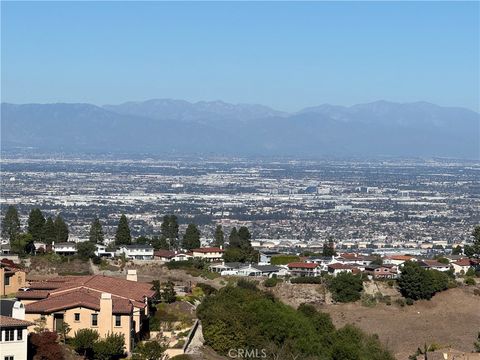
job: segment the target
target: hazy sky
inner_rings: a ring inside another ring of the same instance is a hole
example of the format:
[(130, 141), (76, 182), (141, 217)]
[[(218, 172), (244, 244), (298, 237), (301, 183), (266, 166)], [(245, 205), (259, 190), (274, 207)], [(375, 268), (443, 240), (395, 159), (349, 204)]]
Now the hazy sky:
[(366, 2), (358, 3), (340, 2), (188, 3), (144, 2), (48, 2), (2, 2), (1, 45), (2, 101), (18, 103), (33, 102), (86, 102), (101, 104), (156, 98), (175, 98), (193, 101), (219, 99), (230, 102), (260, 103), (284, 110), (297, 110), (304, 107), (324, 103), (347, 105), (381, 99), (404, 102), (422, 100), (444, 105), (463, 106), (479, 111), (479, 2)]

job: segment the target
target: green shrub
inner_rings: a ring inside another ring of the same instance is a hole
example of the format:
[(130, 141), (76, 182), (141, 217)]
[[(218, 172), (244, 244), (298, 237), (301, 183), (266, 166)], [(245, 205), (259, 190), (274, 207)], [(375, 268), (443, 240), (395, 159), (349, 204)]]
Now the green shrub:
[(410, 306), (414, 304), (414, 300), (410, 298), (406, 298), (406, 304)]
[(79, 329), (74, 335), (70, 342), (75, 351), (79, 354), (84, 356), (88, 358), (93, 355), (93, 346), (94, 342), (98, 340), (99, 334), (96, 330), (88, 329)]
[(475, 280), (471, 277), (467, 277), (465, 280), (465, 285), (470, 286), (474, 285), (476, 284)]
[(465, 276), (470, 277), (476, 276), (475, 275), (475, 269), (472, 267), (470, 267), (465, 274)]
[(405, 298), (409, 298), (414, 300), (423, 299), (429, 299), (437, 292), (445, 290), (449, 287), (450, 280), (448, 275), (442, 272), (435, 270), (426, 270), (417, 263), (415, 262), (408, 261), (403, 264), (401, 276), (398, 280), (399, 289), (401, 293)]
[(361, 298), (361, 302), (363, 306), (369, 307), (373, 307), (376, 305), (377, 301), (376, 297), (372, 295), (368, 294), (363, 294)]
[(328, 284), (328, 288), (332, 294), (333, 301), (342, 302), (351, 302), (359, 300), (361, 297), (361, 293), (363, 289), (363, 284), (361, 276), (346, 272), (341, 272), (336, 276), (331, 279)]
[(293, 262), (297, 262), (301, 260), (300, 259), (298, 256), (294, 255), (276, 255), (271, 257), (271, 265), (286, 265)]
[(319, 284), (323, 282), (323, 279), (320, 277), (304, 276), (306, 277), (301, 277), (291, 278), (290, 281), (293, 284)]
[(119, 359), (124, 356), (125, 339), (123, 334), (109, 334), (104, 339), (97, 341), (93, 344), (93, 348), (94, 358), (97, 360), (114, 360)]
[(277, 283), (281, 282), (281, 280), (275, 277), (271, 277), (271, 278), (266, 279), (263, 283), (265, 287), (274, 287), (278, 284)]
[(203, 290), (203, 293), (208, 296), (209, 295), (213, 294), (217, 292), (217, 289), (216, 289), (210, 285), (205, 283), (197, 283), (196, 286)]
[(395, 303), (401, 307), (404, 307), (405, 305), (405, 300), (401, 298), (400, 299), (396, 299), (395, 302)]

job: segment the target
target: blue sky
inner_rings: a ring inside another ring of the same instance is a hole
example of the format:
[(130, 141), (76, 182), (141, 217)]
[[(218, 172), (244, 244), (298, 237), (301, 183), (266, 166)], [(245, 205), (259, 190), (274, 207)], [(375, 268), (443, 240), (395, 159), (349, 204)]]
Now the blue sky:
[(35, 102), (84, 102), (103, 104), (154, 98), (175, 98), (193, 101), (218, 99), (236, 103), (261, 103), (281, 110), (294, 111), (304, 107), (326, 103), (348, 105), (382, 99), (403, 102), (423, 100), (443, 105), (467, 107), (479, 111), (479, 2), (304, 2), (241, 2), (181, 3), (151, 2), (140, 3), (122, 2), (2, 2), (1, 47), (2, 101), (18, 103)]

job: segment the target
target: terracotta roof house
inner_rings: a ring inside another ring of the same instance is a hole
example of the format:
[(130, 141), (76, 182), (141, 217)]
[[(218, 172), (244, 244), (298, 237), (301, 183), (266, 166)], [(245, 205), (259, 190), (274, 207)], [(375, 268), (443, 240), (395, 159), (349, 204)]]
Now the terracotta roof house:
[(287, 265), (288, 268), (292, 276), (318, 276), (321, 274), (319, 265), (314, 263), (296, 262), (292, 262)]
[(203, 259), (210, 262), (220, 261), (223, 259), (223, 255), (224, 251), (222, 247), (205, 247), (203, 248), (199, 248), (193, 249), (191, 250), (193, 258), (198, 258)]
[(450, 264), (444, 264), (439, 262), (435, 260), (420, 260), (418, 262), (420, 266), (426, 269), (432, 269), (440, 271), (446, 271), (450, 270)]
[(25, 310), (23, 305), (21, 302), (8, 299), (2, 299), (0, 302), (1, 315), (0, 313), (0, 359), (19, 359), (27, 359), (27, 348), (28, 332), (27, 327), (33, 325), (31, 322), (25, 320)]
[(12, 261), (7, 259), (2, 259), (0, 262), (0, 296), (3, 296), (16, 293), (20, 288), (25, 287), (26, 283), (26, 272), (23, 270), (16, 264)]
[(44, 320), (47, 328), (53, 331), (62, 326), (63, 322), (67, 322), (71, 328), (71, 334), (80, 329), (88, 328), (97, 330), (102, 337), (110, 333), (120, 333), (125, 335), (127, 353), (132, 349), (135, 334), (141, 335), (142, 325), (148, 320), (148, 302), (155, 294), (151, 284), (136, 282), (136, 271), (129, 270), (127, 279), (109, 277), (101, 275), (83, 276), (69, 276), (59, 277), (44, 281), (31, 283), (28, 291), (21, 291), (17, 293), (17, 298), (25, 305), (26, 319), (32, 321)]

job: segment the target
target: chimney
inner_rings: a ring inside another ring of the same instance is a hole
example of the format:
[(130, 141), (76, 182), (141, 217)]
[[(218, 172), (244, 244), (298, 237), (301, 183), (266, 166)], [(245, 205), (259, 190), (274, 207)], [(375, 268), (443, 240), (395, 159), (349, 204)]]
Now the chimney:
[(223, 245), (220, 245), (219, 248), (222, 249), (223, 249)]
[(110, 293), (102, 293), (100, 300), (100, 310), (98, 316), (98, 323), (100, 336), (106, 336), (112, 329), (113, 314), (112, 316), (113, 305), (112, 298)]
[(25, 320), (25, 308), (23, 304), (19, 301), (15, 301), (15, 302), (12, 309), (12, 318), (18, 319)]
[(126, 280), (130, 281), (134, 281), (137, 282), (137, 270), (133, 269), (128, 269), (127, 272)]

